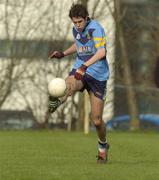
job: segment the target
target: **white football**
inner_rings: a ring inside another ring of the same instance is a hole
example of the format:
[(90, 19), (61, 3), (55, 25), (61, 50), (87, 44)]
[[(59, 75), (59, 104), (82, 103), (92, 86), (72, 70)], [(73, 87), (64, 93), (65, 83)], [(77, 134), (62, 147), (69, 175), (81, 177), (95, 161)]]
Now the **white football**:
[(53, 79), (49, 82), (48, 87), (49, 94), (54, 97), (61, 97), (65, 95), (66, 89), (66, 83), (64, 79), (60, 78), (57, 78)]

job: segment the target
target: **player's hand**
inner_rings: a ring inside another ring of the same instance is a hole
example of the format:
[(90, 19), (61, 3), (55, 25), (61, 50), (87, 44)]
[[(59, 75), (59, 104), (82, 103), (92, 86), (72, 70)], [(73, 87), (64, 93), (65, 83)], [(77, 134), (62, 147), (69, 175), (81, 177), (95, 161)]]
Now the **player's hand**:
[(52, 51), (51, 53), (50, 51), (49, 58), (50, 59), (55, 58), (60, 59), (64, 57), (64, 53), (60, 51)]
[(85, 73), (87, 69), (87, 66), (83, 64), (81, 67), (76, 70), (75, 75), (74, 74), (75, 79), (80, 80), (82, 80)]

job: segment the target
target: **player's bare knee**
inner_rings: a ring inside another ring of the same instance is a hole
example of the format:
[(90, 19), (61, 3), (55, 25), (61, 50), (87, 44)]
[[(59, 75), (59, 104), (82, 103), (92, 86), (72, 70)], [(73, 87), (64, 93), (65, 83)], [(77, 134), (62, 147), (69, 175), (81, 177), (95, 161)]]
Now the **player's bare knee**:
[(100, 116), (93, 116), (92, 118), (94, 125), (96, 128), (100, 128), (102, 124), (102, 117)]
[(71, 77), (67, 77), (69, 78), (66, 78), (66, 84), (67, 88), (66, 92), (67, 96), (69, 96), (73, 95), (74, 91), (74, 85)]
[(66, 94), (67, 96), (71, 96), (73, 93), (72, 84), (70, 82), (66, 82), (66, 86), (67, 86), (66, 90)]

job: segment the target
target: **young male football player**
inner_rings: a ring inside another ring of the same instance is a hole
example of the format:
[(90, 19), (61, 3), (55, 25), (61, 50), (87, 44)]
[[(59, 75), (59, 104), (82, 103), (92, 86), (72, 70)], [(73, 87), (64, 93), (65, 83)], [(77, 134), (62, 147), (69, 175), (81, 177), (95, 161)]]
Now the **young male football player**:
[(97, 133), (98, 137), (98, 150), (97, 163), (104, 163), (107, 161), (109, 145), (108, 146), (106, 135), (106, 128), (102, 118), (103, 113), (104, 103), (106, 92), (107, 81), (109, 76), (109, 70), (107, 61), (106, 56), (106, 46), (105, 33), (103, 28), (97, 21), (90, 19), (87, 9), (83, 5), (79, 4), (73, 4), (69, 12), (69, 16), (74, 24), (73, 30), (73, 34), (75, 42), (73, 45), (63, 52), (57, 51), (51, 51), (49, 58), (55, 58), (60, 59), (76, 52), (77, 56), (72, 70), (66, 79), (66, 82), (68, 90), (65, 97), (61, 99), (50, 97), (49, 105), (49, 109), (50, 113), (54, 112), (59, 105), (66, 101), (67, 97), (71, 95), (77, 91), (81, 91), (85, 89), (88, 91), (90, 99), (91, 109), (91, 117), (96, 128)]

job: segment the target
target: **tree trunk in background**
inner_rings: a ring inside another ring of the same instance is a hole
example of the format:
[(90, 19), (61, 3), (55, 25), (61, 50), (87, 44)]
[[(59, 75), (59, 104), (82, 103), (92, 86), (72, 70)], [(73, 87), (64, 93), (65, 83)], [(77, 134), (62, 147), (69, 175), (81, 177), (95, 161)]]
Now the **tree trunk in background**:
[(78, 120), (76, 125), (76, 129), (79, 130), (81, 130), (83, 128), (84, 114), (84, 93), (79, 93), (79, 97), (78, 108)]
[(90, 114), (90, 110), (89, 106), (90, 108), (89, 100), (89, 96), (87, 92), (85, 90), (84, 95), (84, 133), (87, 134), (89, 133), (90, 127), (89, 123), (90, 121), (89, 112)]
[[(89, 98), (86, 91), (83, 91), (85, 92), (79, 94), (79, 109), (78, 107), (79, 112), (79, 116), (77, 124), (77, 129), (79, 130), (83, 128), (84, 128), (84, 133), (87, 134), (89, 133), (89, 107), (88, 109), (89, 105)], [(85, 6), (86, 8), (89, 0), (80, 0), (77, 2), (79, 2)]]
[(120, 49), (121, 53), (121, 58), (123, 65), (123, 80), (126, 86), (128, 107), (131, 119), (130, 125), (130, 129), (132, 130), (139, 129), (138, 108), (137, 110), (137, 101), (135, 92), (132, 87), (133, 83), (129, 61), (126, 48), (125, 43), (122, 26), (120, 25), (120, 21), (122, 17), (120, 10), (120, 2), (119, 0), (115, 0), (115, 7), (116, 19), (115, 17), (116, 24), (117, 38), (119, 38)]
[(80, 0), (78, 1), (82, 3), (80, 4), (83, 4), (86, 8), (89, 0)]

